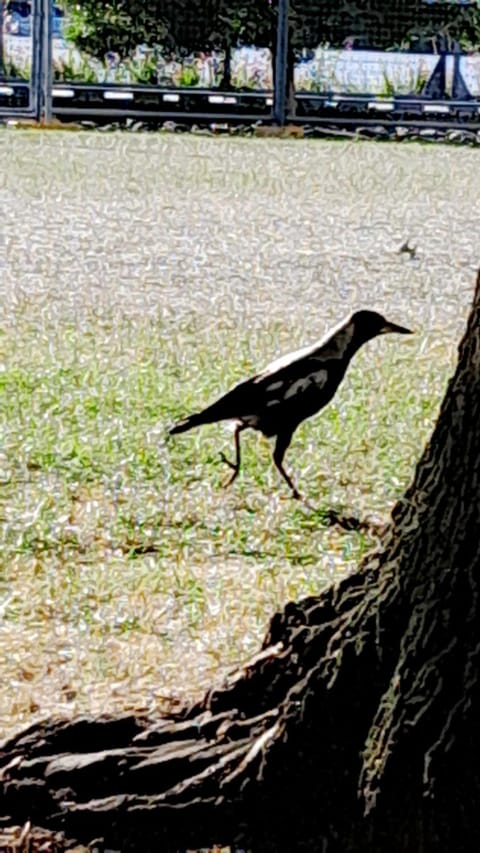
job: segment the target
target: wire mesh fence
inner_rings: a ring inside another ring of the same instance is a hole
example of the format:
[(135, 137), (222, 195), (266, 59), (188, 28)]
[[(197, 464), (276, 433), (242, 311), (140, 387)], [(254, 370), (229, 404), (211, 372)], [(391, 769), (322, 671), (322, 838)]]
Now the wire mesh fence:
[[(444, 111), (454, 114), (453, 101), (470, 105), (470, 117), (478, 117), (480, 105), (480, 2), (473, 0), (390, 0), (289, 0), (152, 0), (147, 4), (114, 0), (110, 3), (67, 0), (0, 0), (0, 112), (32, 110), (46, 99), (45, 84), (50, 86), (54, 112), (99, 116), (103, 114), (162, 116), (252, 118), (320, 118), (339, 104), (358, 102), (360, 111), (373, 97), (379, 109), (386, 110), (391, 100), (397, 113), (403, 102), (442, 102)], [(45, 35), (49, 41), (51, 57), (50, 74), (40, 74), (41, 57), (46, 55)]]
[[(450, 98), (478, 97), (480, 93), (480, 6), (475, 2), (426, 2), (422, 0), (392, 0), (388, 5), (378, 0), (366, 3), (345, 2), (335, 5), (329, 0), (292, 0), (291, 19), (291, 38), (295, 59), (295, 91), (335, 94), (397, 96)], [(436, 77), (439, 85), (432, 85)]]
[[(180, 4), (174, 0), (164, 0), (152, 7), (143, 21), (127, 15), (116, 18), (108, 15), (108, 6), (98, 3), (98, 10), (82, 9), (82, 5), (65, 4), (64, 9), (52, 2), (53, 76), (55, 82), (134, 84), (196, 88), (246, 88), (254, 90), (271, 90), (273, 86), (272, 58), (276, 35), (276, 7), (264, 0), (265, 12), (247, 15), (245, 22), (235, 16), (235, 7), (228, 15), (223, 0), (204, 0)], [(3, 5), (3, 75), (15, 78), (28, 78), (32, 49), (32, 17), (33, 3), (22, 0), (8, 0)]]

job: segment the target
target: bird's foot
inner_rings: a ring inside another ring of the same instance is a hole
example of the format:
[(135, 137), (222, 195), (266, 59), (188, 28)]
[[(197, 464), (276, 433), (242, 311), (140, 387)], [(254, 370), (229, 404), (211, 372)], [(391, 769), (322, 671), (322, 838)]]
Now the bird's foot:
[(222, 488), (225, 489), (229, 488), (232, 484), (238, 475), (239, 471), (239, 469), (238, 468), (234, 468), (232, 476), (222, 485)]
[(226, 463), (228, 467), (232, 469), (233, 473), (229, 479), (223, 484), (222, 488), (226, 489), (230, 487), (238, 475), (241, 466), (233, 464), (221, 451), (220, 456), (221, 460)]
[(238, 473), (238, 466), (233, 463), (227, 458), (223, 452), (220, 452), (220, 457), (221, 461), (227, 464), (234, 472)]

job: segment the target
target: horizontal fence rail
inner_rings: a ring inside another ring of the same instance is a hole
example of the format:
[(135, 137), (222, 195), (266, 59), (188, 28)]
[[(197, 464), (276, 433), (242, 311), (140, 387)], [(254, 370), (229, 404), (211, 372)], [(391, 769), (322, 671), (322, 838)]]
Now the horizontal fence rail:
[[(119, 32), (119, 50), (93, 54), (69, 40), (65, 23), (75, 12), (73, 0), (47, 0), (0, 0), (0, 117), (28, 116), (103, 122), (137, 119), (154, 125), (167, 120), (184, 123), (263, 123), (349, 126), (369, 124), (479, 128), (480, 124), (480, 45), (474, 42), (480, 30), (480, 3), (426, 0), (391, 0), (387, 14), (381, 0), (370, 0), (364, 11), (351, 12), (330, 0), (255, 0), (238, 0), (238, 19), (227, 20), (220, 0), (187, 3), (182, 17), (174, 0), (165, 0), (160, 45), (125, 45)], [(237, 29), (244, 10), (245, 32)]]
[(262, 120), (268, 121), (272, 119), (273, 92), (223, 92), (218, 90), (174, 88), (169, 89), (150, 86), (115, 86), (102, 84), (92, 85), (74, 83), (70, 85), (54, 84), (52, 88), (53, 113), (57, 116), (73, 116), (77, 118), (93, 119), (103, 116), (110, 118), (131, 117), (154, 120), (162, 119), (191, 120), (255, 121)]

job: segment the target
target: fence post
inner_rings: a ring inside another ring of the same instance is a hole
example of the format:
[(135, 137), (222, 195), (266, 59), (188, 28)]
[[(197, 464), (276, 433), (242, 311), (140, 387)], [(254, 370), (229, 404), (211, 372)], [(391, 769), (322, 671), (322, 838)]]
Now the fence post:
[(31, 27), (32, 53), (30, 79), (30, 106), (36, 120), (40, 121), (41, 111), (42, 83), (42, 69), (41, 65), (42, 61), (42, 11), (41, 4), (44, 0), (33, 0), (32, 7)]
[(0, 73), (2, 74), (4, 73), (3, 50), (3, 23), (4, 23), (3, 19), (4, 13), (3, 4), (3, 0), (0, 0)]
[(288, 25), (289, 19), (289, 0), (278, 0), (277, 23), (275, 65), (273, 118), (276, 123), (281, 126), (285, 125), (287, 98), (287, 60), (289, 29)]
[(52, 65), (52, 0), (40, 0), (41, 4), (41, 94), (41, 116), (45, 125), (50, 124), (52, 119), (52, 84), (53, 80)]

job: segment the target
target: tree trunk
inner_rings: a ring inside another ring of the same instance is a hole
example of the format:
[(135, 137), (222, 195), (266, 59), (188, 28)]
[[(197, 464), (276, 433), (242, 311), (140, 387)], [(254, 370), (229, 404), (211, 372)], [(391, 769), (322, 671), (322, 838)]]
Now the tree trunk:
[(107, 847), (130, 851), (174, 851), (218, 843), (247, 847), (258, 853), (308, 851), (335, 853), (479, 853), (480, 823), (477, 806), (480, 799), (480, 681), (479, 556), (480, 512), (480, 275), (454, 378), (450, 381), (434, 433), (417, 467), (413, 483), (395, 508), (379, 549), (365, 560), (356, 573), (319, 595), (290, 605), (274, 616), (260, 653), (219, 690), (210, 691), (200, 704), (158, 721), (127, 717), (42, 724), (7, 742), (0, 751), (0, 776), (4, 781), (0, 807), (3, 824), (30, 821), (84, 841), (102, 837)]

